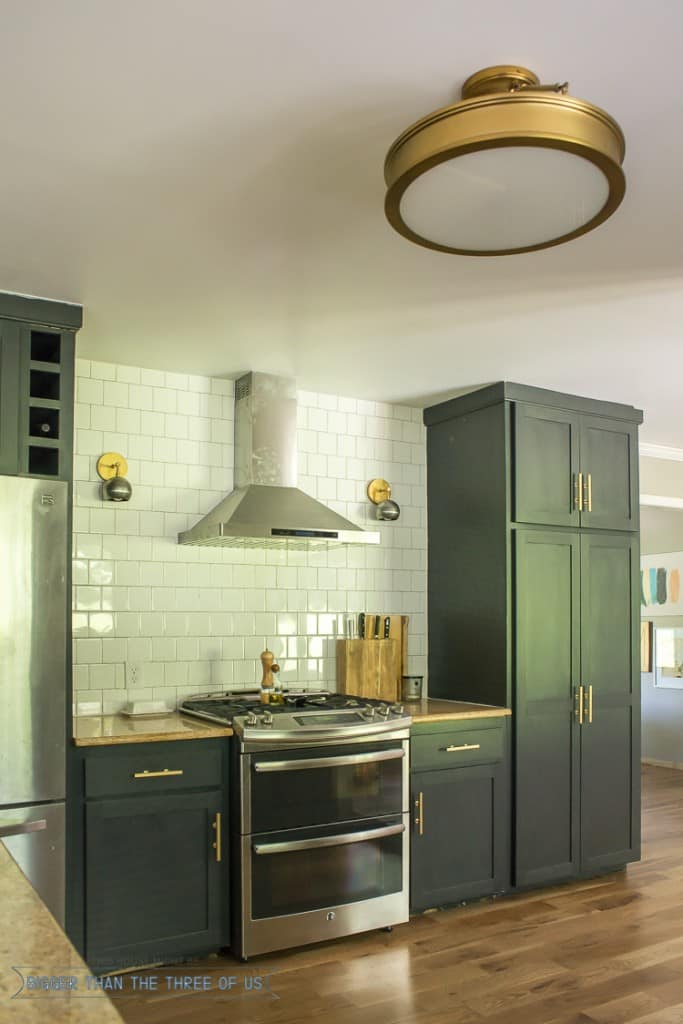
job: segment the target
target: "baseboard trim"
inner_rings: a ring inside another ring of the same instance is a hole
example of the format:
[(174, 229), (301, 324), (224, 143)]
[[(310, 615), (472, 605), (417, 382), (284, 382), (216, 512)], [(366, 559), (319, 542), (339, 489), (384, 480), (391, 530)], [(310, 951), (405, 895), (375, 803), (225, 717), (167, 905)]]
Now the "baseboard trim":
[(679, 497), (674, 497), (654, 495), (640, 494), (640, 507), (656, 507), (672, 509), (683, 509), (683, 498)]
[(663, 767), (679, 771), (683, 771), (683, 763), (660, 760), (649, 758), (641, 758), (641, 764), (659, 767)]

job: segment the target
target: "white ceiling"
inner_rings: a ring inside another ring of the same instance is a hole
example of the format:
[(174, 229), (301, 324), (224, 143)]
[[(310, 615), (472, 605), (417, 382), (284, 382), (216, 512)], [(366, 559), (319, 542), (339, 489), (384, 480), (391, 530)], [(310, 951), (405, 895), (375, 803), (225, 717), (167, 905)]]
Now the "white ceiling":
[[(228, 376), (249, 368), (294, 374), (302, 388), (418, 403), (501, 378), (640, 405), (647, 415), (643, 436), (649, 441), (683, 446), (683, 203), (683, 143), (680, 68), (683, 8), (678, 0), (580, 0), (564, 5), (529, 0), (490, 0), (486, 5), (448, 0), (260, 0), (250, 3), (222, 0), (4, 0), (2, 11), (0, 186), (0, 288), (83, 302), (82, 357)], [(480, 67), (503, 62), (525, 64), (547, 81), (569, 79), (572, 93), (605, 107), (622, 124), (627, 140), (627, 196), (614, 217), (592, 234), (543, 253), (483, 260), (433, 253), (404, 241), (388, 227), (383, 214), (383, 159), (390, 142), (414, 119), (457, 98), (463, 78)]]

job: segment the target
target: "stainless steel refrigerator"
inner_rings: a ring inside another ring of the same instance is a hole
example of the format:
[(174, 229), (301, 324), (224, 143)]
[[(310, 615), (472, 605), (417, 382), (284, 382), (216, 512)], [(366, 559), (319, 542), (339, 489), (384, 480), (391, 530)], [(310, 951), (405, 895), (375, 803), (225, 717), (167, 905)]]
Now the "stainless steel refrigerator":
[(65, 880), (65, 763), (68, 600), (67, 586), (68, 528), (68, 488), (65, 482), (0, 476), (0, 837), (58, 921), (63, 925)]

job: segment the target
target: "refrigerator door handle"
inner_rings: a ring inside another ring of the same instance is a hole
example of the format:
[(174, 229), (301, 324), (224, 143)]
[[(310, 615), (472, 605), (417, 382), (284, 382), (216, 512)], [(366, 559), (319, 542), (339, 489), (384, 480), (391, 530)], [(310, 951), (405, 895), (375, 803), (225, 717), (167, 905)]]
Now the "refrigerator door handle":
[(6, 837), (25, 834), (47, 829), (47, 823), (46, 819), (39, 819), (19, 824), (3, 825), (0, 822), (0, 839)]

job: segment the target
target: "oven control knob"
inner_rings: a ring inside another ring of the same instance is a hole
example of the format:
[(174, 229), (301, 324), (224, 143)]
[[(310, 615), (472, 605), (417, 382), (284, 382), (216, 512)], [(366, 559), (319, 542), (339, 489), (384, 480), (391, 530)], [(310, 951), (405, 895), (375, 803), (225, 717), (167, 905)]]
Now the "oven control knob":
[(261, 721), (263, 725), (271, 725), (273, 721), (273, 716), (271, 712), (267, 711), (262, 715)]
[(245, 722), (246, 726), (252, 727), (257, 725), (258, 721), (257, 717), (254, 712), (249, 712), (246, 717)]
[(392, 712), (397, 715), (403, 715), (404, 711), (403, 705), (399, 704), (394, 704), (391, 708)]

